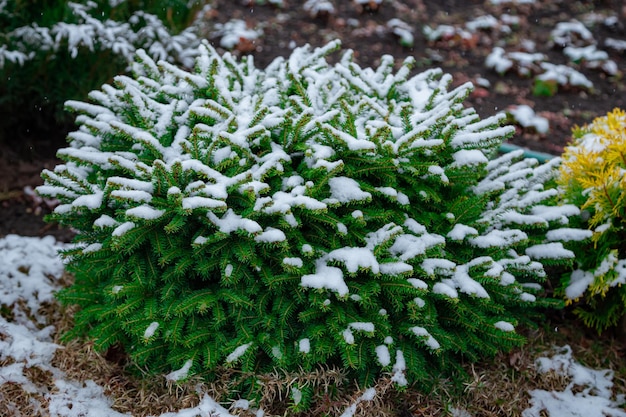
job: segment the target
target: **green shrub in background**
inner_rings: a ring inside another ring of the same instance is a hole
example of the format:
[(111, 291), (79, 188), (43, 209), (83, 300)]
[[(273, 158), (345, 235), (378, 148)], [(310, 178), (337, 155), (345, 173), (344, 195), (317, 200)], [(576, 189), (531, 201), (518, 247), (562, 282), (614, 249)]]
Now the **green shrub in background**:
[(626, 112), (617, 108), (603, 117), (596, 118), (591, 124), (573, 129), (574, 143), (565, 149), (558, 183), (563, 188), (563, 201), (582, 208), (591, 243), (582, 245), (576, 249), (578, 268), (564, 277), (562, 288), (565, 298), (571, 302), (583, 297), (583, 302), (574, 309), (588, 327), (601, 331), (618, 323), (626, 312), (626, 201)]
[(22, 1), (8, 0), (0, 3), (0, 134), (0, 141), (12, 141), (16, 143), (25, 136), (32, 136), (36, 133), (43, 138), (49, 138), (59, 134), (55, 131), (66, 132), (72, 119), (63, 111), (63, 103), (69, 99), (86, 99), (88, 92), (112, 80), (113, 76), (127, 70), (137, 48), (145, 48), (152, 57), (191, 66), (193, 62), (193, 49), (200, 43), (192, 30), (185, 30), (197, 9), (198, 2), (168, 1), (163, 2), (125, 1), (112, 2), (106, 1), (92, 1), (81, 4), (65, 1)]
[[(322, 365), (339, 365), (366, 387), (382, 373), (401, 386), (418, 381), (427, 382), (459, 366), (461, 356), (472, 360), (524, 342), (514, 327), (530, 318), (535, 308), (553, 303), (540, 297), (545, 265), (571, 264), (574, 256), (558, 239), (548, 240), (547, 231), (567, 228), (569, 216), (580, 213), (575, 206), (552, 207), (558, 191), (544, 185), (555, 177), (555, 161), (542, 165), (515, 152), (496, 158), (498, 147), (515, 129), (498, 126), (504, 115), (481, 120), (473, 109), (462, 106), (471, 84), (448, 90), (451, 77), (433, 69), (409, 78), (412, 58), (393, 74), (394, 59), (386, 55), (377, 70), (356, 66), (349, 51), (333, 66), (324, 57), (340, 46), (336, 41), (321, 49), (297, 48), (288, 59), (277, 59), (263, 72), (249, 59), (238, 62), (230, 54), (221, 57), (207, 45), (201, 47), (194, 72), (186, 72), (165, 62), (156, 63), (143, 52), (138, 53), (133, 78), (122, 76), (90, 95), (92, 104), (70, 101), (66, 105), (76, 113), (79, 129), (69, 135), (70, 147), (58, 151), (66, 163), (42, 174), (45, 180), (38, 193), (62, 201), (49, 218), (77, 230), (79, 247), (66, 253), (76, 282), (58, 295), (64, 303), (80, 305), (70, 337), (88, 336), (99, 351), (121, 344), (136, 364), (153, 372), (172, 372), (169, 378), (180, 379), (197, 372), (210, 379), (221, 368), (235, 368), (243, 397), (250, 398), (264, 389), (256, 375), (275, 369), (310, 372)], [(312, 386), (290, 386), (295, 408), (306, 407)]]

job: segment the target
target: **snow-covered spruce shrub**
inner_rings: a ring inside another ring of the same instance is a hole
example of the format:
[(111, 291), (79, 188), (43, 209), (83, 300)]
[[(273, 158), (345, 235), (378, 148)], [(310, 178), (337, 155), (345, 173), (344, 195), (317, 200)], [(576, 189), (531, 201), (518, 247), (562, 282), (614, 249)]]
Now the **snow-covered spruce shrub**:
[[(551, 303), (536, 297), (545, 274), (542, 264), (569, 264), (574, 256), (558, 240), (546, 242), (546, 230), (566, 226), (576, 206), (550, 207), (557, 191), (543, 186), (555, 173), (554, 162), (542, 166), (516, 152), (495, 158), (501, 140), (513, 134), (513, 126), (499, 127), (504, 114), (481, 120), (473, 109), (462, 106), (472, 86), (468, 83), (448, 92), (451, 77), (433, 69), (410, 78), (411, 58), (394, 74), (394, 59), (386, 55), (376, 70), (355, 65), (350, 50), (333, 66), (324, 57), (340, 46), (335, 41), (320, 49), (297, 48), (288, 59), (279, 58), (264, 70), (256, 69), (251, 58), (238, 62), (229, 53), (221, 57), (209, 45), (202, 45), (194, 72), (185, 72), (165, 62), (155, 63), (143, 52), (138, 52), (134, 78), (124, 76), (90, 94), (93, 104), (69, 101), (67, 107), (78, 113), (79, 129), (69, 135), (70, 145), (57, 154), (67, 162), (43, 173), (45, 183), (38, 192), (62, 201), (49, 219), (77, 229), (80, 246), (66, 253), (76, 283), (58, 295), (64, 303), (80, 305), (71, 336), (87, 335), (99, 351), (119, 343), (137, 364), (153, 372), (171, 372), (172, 379), (203, 372), (209, 377), (219, 367), (232, 367), (248, 374), (265, 372), (273, 368), (310, 371), (323, 364), (343, 366), (366, 387), (383, 371), (399, 385), (431, 379), (457, 365), (461, 356), (474, 359), (523, 342), (514, 329), (536, 307)], [(256, 377), (248, 379), (250, 391), (262, 390)], [(299, 387), (305, 399), (310, 386)]]
[(573, 129), (574, 143), (565, 149), (558, 183), (563, 188), (563, 201), (582, 208), (591, 242), (574, 249), (577, 256), (578, 269), (564, 277), (562, 290), (566, 299), (570, 302), (583, 298), (583, 303), (576, 307), (575, 311), (585, 324), (600, 331), (616, 324), (626, 312), (626, 249), (624, 245), (626, 235), (626, 111), (615, 109), (605, 116), (596, 118), (591, 124)]

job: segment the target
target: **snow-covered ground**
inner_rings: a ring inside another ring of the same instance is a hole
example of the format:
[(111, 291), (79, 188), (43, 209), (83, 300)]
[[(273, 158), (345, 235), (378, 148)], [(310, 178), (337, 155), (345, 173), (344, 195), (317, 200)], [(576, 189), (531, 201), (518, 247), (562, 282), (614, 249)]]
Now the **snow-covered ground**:
[[(11, 399), (3, 396), (2, 389), (5, 384), (19, 385), (24, 391), (45, 399), (41, 403), (32, 396), (31, 407), (45, 416), (60, 417), (113, 417), (130, 416), (112, 409), (113, 400), (104, 395), (104, 389), (93, 381), (77, 381), (70, 378), (60, 369), (52, 365), (52, 359), (56, 350), (64, 348), (52, 342), (54, 328), (46, 324), (44, 316), (38, 311), (41, 305), (52, 301), (55, 291), (59, 289), (64, 266), (56, 252), (63, 247), (51, 237), (39, 238), (10, 235), (0, 239), (0, 302), (2, 309), (0, 320), (0, 402), (4, 403), (2, 409), (11, 410)], [(594, 370), (577, 363), (569, 346), (564, 346), (544, 357), (537, 358), (536, 365), (539, 372), (555, 372), (568, 377), (569, 385), (562, 391), (531, 390), (531, 406), (523, 412), (523, 417), (556, 416), (607, 417), (626, 417), (626, 410), (621, 407), (626, 400), (626, 393), (613, 393), (613, 372), (609, 370)], [(159, 417), (181, 417), (210, 416), (224, 417), (236, 415), (236, 408), (231, 406), (231, 412), (205, 394), (197, 406), (163, 414)], [(28, 369), (35, 367), (52, 374), (53, 386), (42, 386), (30, 380)], [(377, 393), (370, 388), (357, 398), (356, 403), (346, 409), (340, 417), (352, 417), (359, 403), (371, 401)], [(472, 415), (463, 410), (455, 410), (454, 415), (467, 417)], [(238, 406), (248, 407), (240, 399)], [(260, 410), (255, 414), (260, 417), (265, 414)], [(24, 415), (16, 409), (14, 415)]]

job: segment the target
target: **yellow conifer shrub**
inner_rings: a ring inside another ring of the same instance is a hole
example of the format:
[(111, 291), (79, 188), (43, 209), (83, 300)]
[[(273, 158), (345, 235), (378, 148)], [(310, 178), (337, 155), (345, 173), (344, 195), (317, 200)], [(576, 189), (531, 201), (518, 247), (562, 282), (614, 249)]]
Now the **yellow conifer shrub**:
[(563, 294), (570, 303), (583, 298), (583, 302), (574, 309), (587, 325), (601, 331), (616, 324), (626, 311), (626, 253), (626, 111), (615, 108), (605, 116), (596, 118), (591, 124), (573, 128), (573, 143), (565, 149), (558, 182), (563, 191), (564, 201), (575, 204), (582, 209), (581, 219), (592, 233), (591, 242), (580, 246), (577, 255), (578, 269), (564, 278), (562, 285)]

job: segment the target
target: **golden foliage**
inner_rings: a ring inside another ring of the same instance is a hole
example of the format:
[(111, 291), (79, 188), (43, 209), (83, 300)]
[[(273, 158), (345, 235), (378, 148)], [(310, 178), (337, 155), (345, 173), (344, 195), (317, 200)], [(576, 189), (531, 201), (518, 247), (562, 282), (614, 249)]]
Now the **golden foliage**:
[[(574, 128), (575, 142), (565, 149), (559, 184), (565, 191), (567, 197), (576, 200), (576, 194), (581, 194), (586, 199), (580, 208), (591, 211), (590, 227), (596, 227), (606, 222), (616, 220), (620, 222), (624, 222), (626, 190), (626, 111), (615, 109), (606, 116), (597, 118), (589, 125)], [(601, 229), (601, 233), (606, 229)]]
[[(575, 128), (573, 132), (574, 142), (565, 151), (558, 181), (566, 201), (576, 204), (583, 210), (583, 214), (588, 217), (588, 226), (593, 232), (592, 240), (594, 244), (593, 248), (585, 248), (579, 253), (578, 262), (584, 280), (590, 280), (585, 292), (585, 305), (577, 307), (576, 312), (586, 324), (600, 331), (616, 324), (626, 311), (626, 292), (622, 285), (626, 279), (626, 263), (623, 242), (626, 231), (626, 111), (619, 109), (614, 109), (605, 116), (596, 118), (590, 125)], [(566, 285), (572, 285), (571, 279)]]

